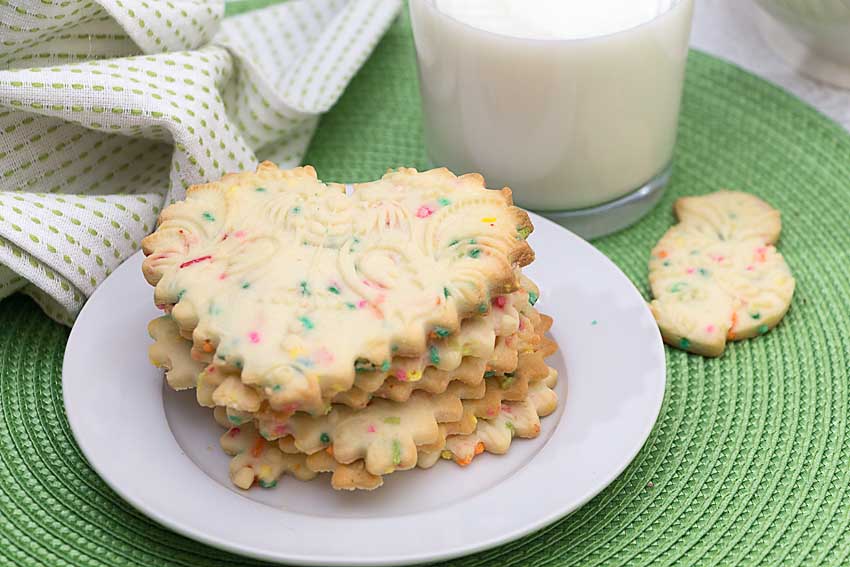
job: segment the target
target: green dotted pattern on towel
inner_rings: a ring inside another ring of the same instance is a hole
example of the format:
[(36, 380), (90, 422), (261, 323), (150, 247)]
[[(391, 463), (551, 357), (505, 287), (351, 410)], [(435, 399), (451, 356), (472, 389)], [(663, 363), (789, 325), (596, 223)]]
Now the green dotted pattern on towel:
[[(637, 226), (596, 243), (647, 293), (647, 257), (652, 246), (672, 222), (672, 199), (725, 187), (757, 193), (782, 211), (784, 226), (780, 246), (798, 281), (797, 291), (787, 319), (765, 337), (730, 345), (722, 359), (710, 360), (668, 349), (668, 387), (658, 424), (638, 457), (610, 487), (574, 514), (536, 534), (488, 552), (450, 562), (457, 566), (594, 565), (846, 565), (850, 560), (850, 395), (850, 135), (811, 109), (772, 86), (716, 59), (695, 52), (690, 59), (673, 183), (659, 208)], [(256, 564), (188, 540), (154, 524), (117, 497), (85, 463), (71, 436), (62, 408), (61, 365), (67, 330), (49, 319), (28, 299), (17, 295), (0, 306), (0, 565), (51, 566), (208, 566)], [(409, 25), (404, 17), (395, 24), (333, 110), (323, 118), (306, 159), (327, 179), (352, 181), (376, 178), (390, 165), (426, 167)], [(588, 332), (602, 332), (617, 321), (588, 321)]]

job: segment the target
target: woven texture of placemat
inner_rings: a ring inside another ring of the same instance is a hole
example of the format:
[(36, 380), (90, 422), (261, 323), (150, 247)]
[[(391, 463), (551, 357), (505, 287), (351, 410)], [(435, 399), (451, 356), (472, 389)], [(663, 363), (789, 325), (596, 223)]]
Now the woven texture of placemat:
[[(668, 349), (668, 386), (658, 425), (634, 462), (611, 486), (579, 511), (537, 534), (485, 553), (449, 562), (453, 565), (846, 565), (850, 559), (850, 395), (850, 136), (818, 113), (765, 82), (701, 53), (690, 56), (674, 177), (664, 201), (648, 218), (629, 230), (596, 242), (647, 294), (647, 258), (654, 243), (673, 222), (671, 207), (674, 197), (709, 192), (723, 187), (753, 192), (783, 211), (783, 231), (780, 246), (798, 281), (792, 309), (779, 327), (764, 337), (730, 345), (722, 359), (709, 360)], [(61, 401), (61, 363), (68, 330), (47, 319), (29, 299), (15, 296), (0, 305), (0, 565), (145, 566), (252, 565), (256, 562), (223, 553), (176, 535), (145, 518), (109, 490), (84, 461), (69, 431)], [(379, 177), (388, 166), (426, 166), (409, 21), (403, 17), (394, 25), (336, 107), (324, 117), (307, 158), (327, 180), (358, 181)]]

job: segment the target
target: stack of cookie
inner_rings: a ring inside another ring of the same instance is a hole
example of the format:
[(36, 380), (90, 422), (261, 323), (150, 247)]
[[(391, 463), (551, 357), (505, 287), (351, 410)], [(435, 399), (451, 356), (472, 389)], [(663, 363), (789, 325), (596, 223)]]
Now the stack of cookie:
[(191, 187), (185, 200), (164, 209), (157, 230), (143, 241), (145, 279), (155, 287), (155, 302), (166, 314), (150, 322), (152, 363), (165, 369), (168, 384), (175, 389), (196, 388), (197, 398), (227, 430), (220, 439), (223, 449), (231, 455), (231, 479), (241, 488), (274, 486), (284, 472), (305, 480), (329, 471), (334, 489), (372, 489), (381, 485), (383, 475), (415, 467), (430, 467), (441, 457), (466, 465), (480, 452), (505, 453), (514, 437), (534, 437), (541, 431), (539, 418), (555, 410), (557, 373), (543, 361), (556, 347), (544, 334), (553, 321), (533, 309), (540, 290), (519, 271), (534, 258), (526, 238), (533, 228), (526, 214), (512, 205), (510, 190), (487, 190), (479, 174), (456, 177), (445, 169), (420, 172), (408, 168), (388, 173), (379, 181), (351, 186), (321, 183), (310, 166), (285, 171), (265, 162), (253, 173), (230, 174), (217, 182)]

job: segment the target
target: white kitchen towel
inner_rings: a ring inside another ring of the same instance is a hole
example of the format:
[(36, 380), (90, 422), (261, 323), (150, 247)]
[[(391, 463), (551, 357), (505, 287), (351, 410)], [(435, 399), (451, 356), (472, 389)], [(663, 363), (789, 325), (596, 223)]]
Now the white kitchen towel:
[(0, 0), (0, 299), (20, 289), (30, 295), (56, 320), (70, 325), (88, 296), (119, 264), (139, 248), (139, 241), (153, 229), (161, 207), (183, 196), (188, 185), (221, 177), (226, 172), (253, 168), (259, 160), (270, 159), (286, 167), (300, 163), (321, 114), (330, 108), (383, 34), (400, 8), (400, 0), (294, 0), (225, 19), (223, 1), (187, 0)]

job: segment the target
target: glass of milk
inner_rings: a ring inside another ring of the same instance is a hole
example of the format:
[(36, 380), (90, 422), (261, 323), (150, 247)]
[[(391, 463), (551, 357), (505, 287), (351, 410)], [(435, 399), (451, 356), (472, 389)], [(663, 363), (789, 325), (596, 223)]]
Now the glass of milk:
[(544, 214), (589, 239), (627, 227), (648, 212), (658, 200), (670, 175), (694, 0), (411, 0), (409, 4), (417, 53), (427, 149), (434, 165), (445, 166), (457, 173), (480, 171), (491, 187), (511, 186), (517, 204)]

